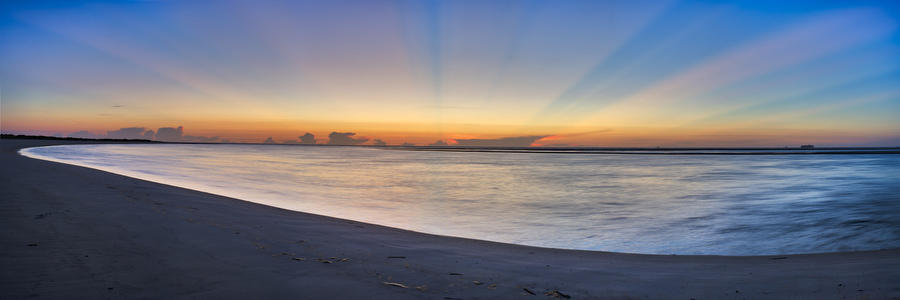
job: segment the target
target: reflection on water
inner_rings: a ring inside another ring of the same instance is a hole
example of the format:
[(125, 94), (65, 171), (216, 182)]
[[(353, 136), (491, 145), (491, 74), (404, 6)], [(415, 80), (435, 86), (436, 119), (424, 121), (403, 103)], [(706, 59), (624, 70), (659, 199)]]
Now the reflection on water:
[(539, 246), (638, 253), (752, 255), (864, 250), (900, 247), (900, 155), (880, 154), (856, 155), (635, 155), (402, 151), (355, 147), (317, 147), (254, 145), (80, 145), (33, 148), (22, 151), (26, 155), (82, 165), (149, 180), (214, 193), (285, 208), (438, 234)]

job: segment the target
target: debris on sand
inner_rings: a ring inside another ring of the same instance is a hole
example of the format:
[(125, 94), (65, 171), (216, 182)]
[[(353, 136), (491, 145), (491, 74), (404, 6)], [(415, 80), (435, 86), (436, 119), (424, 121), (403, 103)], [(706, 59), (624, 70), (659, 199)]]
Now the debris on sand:
[(382, 283), (386, 285), (393, 286), (403, 288), (407, 288), (409, 287), (401, 283), (393, 282), (384, 282)]
[(35, 247), (39, 245), (36, 243), (29, 243), (31, 244), (27, 244), (27, 246), (31, 247)]
[(342, 258), (336, 261), (340, 262), (347, 262), (351, 259), (347, 258)]
[(496, 283), (492, 284), (491, 284), (487, 286), (490, 289), (494, 289), (498, 286), (497, 285)]
[(316, 260), (322, 263), (329, 264), (333, 263), (333, 261), (320, 258), (319, 258)]
[(419, 286), (416, 286), (415, 289), (419, 291), (425, 291), (427, 290), (427, 286), (423, 285)]
[(526, 288), (523, 288), (524, 291), (531, 295), (537, 295), (534, 292)]
[(477, 285), (481, 285), (484, 283), (479, 281), (475, 280), (477, 281), (472, 281), (473, 284)]
[(299, 261), (305, 261), (305, 258), (299, 257), (295, 257), (291, 259), (294, 259), (292, 260)]
[(459, 276), (463, 275), (462, 273), (450, 272), (452, 273), (448, 273), (448, 275)]
[(547, 296), (549, 296), (557, 298), (563, 298), (567, 299), (571, 298), (570, 296), (561, 292), (557, 290), (553, 290), (546, 293), (544, 294)]
[(406, 259), (406, 257), (404, 256), (389, 256), (386, 258), (393, 259)]

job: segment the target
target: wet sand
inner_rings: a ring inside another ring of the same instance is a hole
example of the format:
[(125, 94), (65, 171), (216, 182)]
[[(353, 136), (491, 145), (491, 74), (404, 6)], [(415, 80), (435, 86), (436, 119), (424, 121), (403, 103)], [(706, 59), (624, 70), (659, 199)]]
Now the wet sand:
[(0, 141), (0, 298), (307, 298), (311, 299), (354, 298), (403, 299), (545, 299), (553, 297), (578, 299), (637, 298), (664, 299), (883, 299), (900, 298), (900, 249), (861, 252), (751, 257), (644, 255), (540, 248), (432, 235), (281, 209), (220, 196), (134, 179), (97, 170), (26, 158), (17, 154), (18, 148), (78, 142), (4, 139)]

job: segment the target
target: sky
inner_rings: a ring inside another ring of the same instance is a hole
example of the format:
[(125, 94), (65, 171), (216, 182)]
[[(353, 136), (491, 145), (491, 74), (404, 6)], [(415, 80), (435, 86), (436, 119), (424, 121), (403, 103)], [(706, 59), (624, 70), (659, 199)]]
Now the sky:
[(814, 144), (818, 146), (900, 146), (900, 3), (893, 1), (275, 1), (7, 1), (0, 4), (0, 129), (4, 133), (91, 137), (150, 138), (170, 141), (371, 144), (650, 147), (775, 147)]

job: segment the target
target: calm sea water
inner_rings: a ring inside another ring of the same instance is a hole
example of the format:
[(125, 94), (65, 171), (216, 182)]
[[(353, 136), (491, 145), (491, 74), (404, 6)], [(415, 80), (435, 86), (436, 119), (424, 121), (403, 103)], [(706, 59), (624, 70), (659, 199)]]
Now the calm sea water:
[(900, 247), (900, 155), (880, 154), (850, 155), (656, 155), (510, 153), (407, 151), (357, 147), (312, 147), (277, 145), (79, 145), (32, 148), (21, 151), (27, 156), (80, 165), (149, 180), (285, 208), (430, 233), (546, 247), (660, 254), (756, 255), (865, 250)]

